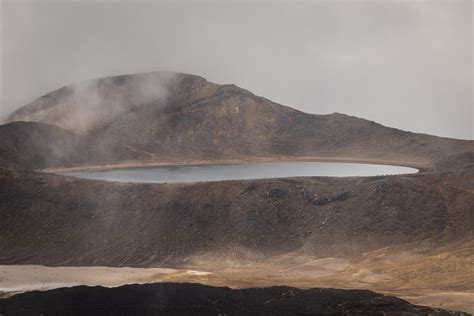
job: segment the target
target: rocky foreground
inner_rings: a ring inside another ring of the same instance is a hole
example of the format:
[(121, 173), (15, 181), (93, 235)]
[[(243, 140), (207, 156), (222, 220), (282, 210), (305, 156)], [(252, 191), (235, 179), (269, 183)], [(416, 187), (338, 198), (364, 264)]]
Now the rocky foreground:
[(439, 315), (468, 315), (465, 313), (455, 312), (414, 305), (392, 296), (386, 296), (369, 291), (355, 290), (320, 289), (299, 289), (287, 287), (253, 288), (237, 290), (224, 287), (213, 287), (196, 284), (158, 283), (143, 285), (127, 285), (116, 288), (88, 287), (84, 286), (21, 294), (7, 299), (0, 299), (0, 314), (5, 315), (149, 315), (169, 314), (190, 315), (304, 315)]

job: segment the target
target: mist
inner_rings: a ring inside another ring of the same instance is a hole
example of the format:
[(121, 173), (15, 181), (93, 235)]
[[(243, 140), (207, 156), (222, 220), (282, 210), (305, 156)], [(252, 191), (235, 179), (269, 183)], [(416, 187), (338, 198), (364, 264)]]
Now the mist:
[[(39, 121), (52, 124), (81, 133), (86, 133), (100, 126), (112, 121), (119, 115), (145, 105), (153, 104), (155, 108), (165, 106), (170, 91), (176, 84), (177, 74), (173, 72), (152, 72), (134, 76), (133, 79), (128, 76), (105, 77), (98, 80), (88, 80), (53, 91), (29, 104), (21, 110), (7, 117), (7, 121)], [(33, 113), (29, 112), (30, 107), (37, 109)]]
[[(339, 112), (373, 120), (391, 127), (449, 137), (470, 139), (474, 137), (474, 117), (472, 93), (472, 2), (468, 0), (440, 1), (376, 1), (250, 2), (228, 1), (224, 3), (195, 1), (162, 2), (118, 1), (3, 1), (1, 3), (0, 116), (4, 116), (23, 105), (60, 87), (98, 77), (159, 70), (165, 70), (196, 74), (216, 83), (232, 83), (272, 100), (311, 113), (321, 114)], [(87, 108), (81, 115), (89, 117)]]

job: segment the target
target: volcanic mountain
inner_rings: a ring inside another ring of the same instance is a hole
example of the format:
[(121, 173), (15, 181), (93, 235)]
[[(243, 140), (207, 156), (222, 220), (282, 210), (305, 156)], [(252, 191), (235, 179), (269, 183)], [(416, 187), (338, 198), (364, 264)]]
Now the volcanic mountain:
[[(248, 159), (252, 157), (313, 157), (375, 159), (402, 162), (424, 167), (433, 165), (434, 161), (452, 155), (474, 151), (473, 142), (449, 139), (407, 132), (383, 126), (373, 122), (341, 114), (321, 115), (308, 114), (277, 104), (234, 85), (217, 85), (197, 76), (163, 72), (102, 78), (64, 87), (48, 94), (17, 110), (8, 117), (8, 121), (22, 121), (35, 122), (39, 125), (3, 126), (0, 149), (10, 145), (17, 133), (33, 135), (33, 142), (37, 142), (34, 161), (37, 168), (85, 164), (106, 164), (130, 161), (167, 161), (188, 160)], [(54, 147), (60, 137), (62, 143), (57, 148), (65, 148), (64, 152), (57, 150), (43, 152), (41, 148)], [(10, 155), (17, 155), (9, 160), (22, 164), (22, 158), (8, 149)], [(65, 136), (67, 132), (56, 127), (63, 128), (74, 135)], [(56, 125), (52, 128), (40, 123)], [(44, 130), (39, 136), (38, 130)]]
[[(189, 281), (236, 287), (287, 285), (309, 288), (316, 287), (363, 288), (401, 296), (417, 303), (441, 301), (455, 309), (471, 310), (468, 303), (473, 299), (474, 219), (474, 141), (451, 139), (403, 131), (344, 114), (319, 115), (309, 114), (278, 104), (233, 85), (217, 85), (197, 76), (177, 73), (157, 72), (97, 79), (64, 87), (45, 95), (14, 112), (0, 130), (0, 264), (29, 264), (83, 266), (173, 267), (213, 272), (202, 276), (177, 275), (168, 281)], [(312, 177), (171, 184), (133, 184), (86, 180), (48, 173), (54, 169), (156, 164), (163, 163), (173, 164), (254, 161), (316, 160), (361, 161), (402, 165), (420, 168), (420, 173), (407, 175), (338, 178)]]

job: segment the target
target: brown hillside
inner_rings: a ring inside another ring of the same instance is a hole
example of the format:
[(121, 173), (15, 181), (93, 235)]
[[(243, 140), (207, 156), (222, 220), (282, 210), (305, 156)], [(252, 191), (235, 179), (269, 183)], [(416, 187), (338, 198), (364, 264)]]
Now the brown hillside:
[[(84, 137), (84, 146), (73, 154), (83, 164), (116, 163), (126, 161), (154, 161), (188, 159), (214, 159), (250, 157), (307, 156), (328, 157), (377, 158), (385, 160), (409, 161), (416, 165), (430, 166), (437, 160), (465, 152), (474, 152), (474, 142), (450, 139), (412, 133), (390, 128), (365, 120), (340, 114), (324, 115), (307, 114), (275, 103), (232, 85), (215, 85), (198, 76), (157, 72), (151, 73), (104, 78), (62, 88), (46, 95), (10, 115), (10, 121), (21, 120), (56, 124)], [(63, 161), (42, 159), (44, 167), (72, 165), (69, 157)]]

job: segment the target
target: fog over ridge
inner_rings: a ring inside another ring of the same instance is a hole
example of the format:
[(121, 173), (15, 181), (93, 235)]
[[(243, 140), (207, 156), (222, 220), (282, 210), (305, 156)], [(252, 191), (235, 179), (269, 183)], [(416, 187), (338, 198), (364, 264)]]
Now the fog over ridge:
[(271, 100), (311, 113), (321, 114), (339, 112), (364, 118), (402, 129), (450, 137), (472, 139), (474, 130), (472, 92), (472, 2), (467, 0), (418, 2), (410, 1), (318, 1), (293, 3), (285, 2), (237, 2), (215, 3), (199, 1), (181, 1), (177, 3), (158, 1), (75, 1), (71, 2), (47, 1), (4, 1), (2, 3), (1, 78), (0, 117), (5, 115), (44, 94), (67, 85), (98, 77), (163, 70), (195, 74), (217, 83), (232, 83)]
[[(152, 103), (156, 107), (163, 106), (168, 98), (169, 90), (176, 84), (177, 74), (172, 72), (154, 72), (138, 74), (131, 76), (116, 76), (87, 80), (79, 83), (66, 86), (51, 92), (37, 99), (20, 110), (8, 116), (6, 120), (11, 121), (23, 120), (28, 121), (39, 121), (56, 125), (71, 130), (86, 133), (97, 127), (113, 120), (118, 116), (135, 108)], [(36, 111), (29, 111), (30, 107)]]

